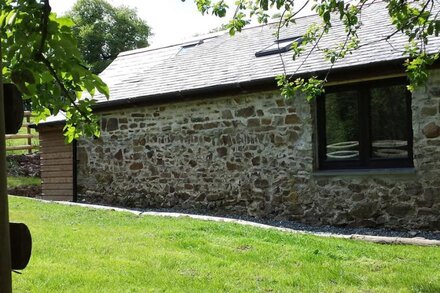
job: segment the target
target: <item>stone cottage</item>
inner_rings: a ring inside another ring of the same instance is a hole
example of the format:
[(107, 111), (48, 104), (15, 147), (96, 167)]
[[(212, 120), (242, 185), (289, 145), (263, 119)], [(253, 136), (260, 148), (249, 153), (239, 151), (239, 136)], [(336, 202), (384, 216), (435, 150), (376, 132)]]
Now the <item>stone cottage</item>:
[[(324, 61), (322, 49), (316, 48), (311, 55), (292, 60), (289, 50), (292, 42), (298, 42), (310, 24), (319, 21), (315, 15), (299, 18), (296, 24), (282, 30), (278, 41), (274, 36), (276, 24), (248, 28), (234, 37), (221, 33), (185, 43), (165, 47), (140, 49), (122, 53), (101, 75), (111, 89), (110, 100), (97, 95), (96, 113), (101, 118), (102, 136), (94, 139), (81, 139), (73, 149), (72, 193), (75, 199), (98, 203), (140, 208), (174, 208), (223, 214), (247, 215), (257, 217), (294, 220), (312, 224), (385, 227), (404, 229), (440, 229), (440, 70), (432, 67), (428, 84), (412, 93), (408, 92), (401, 51), (406, 39), (398, 33), (385, 42), (384, 37), (392, 33), (384, 3), (378, 2), (365, 9), (362, 16), (363, 25), (359, 32), (361, 44), (368, 44), (336, 63), (330, 73), (325, 95), (310, 102), (301, 96), (286, 101), (277, 89), (274, 77), (284, 71), (295, 76), (325, 76), (331, 63)], [(331, 35), (321, 39), (320, 48), (337, 45), (345, 38), (345, 32), (340, 24), (336, 24)], [(62, 136), (57, 119), (39, 126), (43, 144), (45, 132)], [(439, 50), (440, 38), (430, 41), (430, 49)], [(45, 173), (43, 168), (43, 187), (53, 174)]]

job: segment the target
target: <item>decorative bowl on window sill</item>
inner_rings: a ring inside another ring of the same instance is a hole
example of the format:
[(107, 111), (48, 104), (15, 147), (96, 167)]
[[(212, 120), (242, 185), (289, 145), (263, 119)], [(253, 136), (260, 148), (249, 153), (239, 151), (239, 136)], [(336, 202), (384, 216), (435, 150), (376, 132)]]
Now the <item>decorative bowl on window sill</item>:
[(408, 142), (403, 140), (377, 140), (372, 143), (372, 147), (374, 148), (373, 153), (376, 157), (381, 158), (406, 158), (408, 157), (408, 153), (407, 148)]
[(408, 145), (407, 141), (401, 140), (377, 140), (372, 143), (372, 146), (376, 148), (390, 148), (405, 147)]
[(374, 151), (374, 155), (381, 158), (406, 158), (408, 157), (408, 153), (406, 150), (396, 149), (389, 149), (383, 148), (385, 149), (378, 149)]
[(346, 149), (359, 146), (359, 141), (343, 141), (345, 142), (340, 142), (328, 145), (327, 144), (327, 149)]
[(336, 151), (327, 153), (327, 157), (333, 159), (344, 159), (357, 158), (359, 155), (359, 151), (351, 150), (343, 150), (339, 151)]
[(328, 151), (329, 150), (334, 149), (337, 151), (326, 152), (328, 153), (326, 155), (328, 159), (351, 159), (358, 158), (359, 156), (359, 151), (357, 150), (349, 150), (352, 148), (358, 147), (359, 145), (359, 141), (342, 141), (344, 142), (340, 142), (332, 144), (326, 146)]

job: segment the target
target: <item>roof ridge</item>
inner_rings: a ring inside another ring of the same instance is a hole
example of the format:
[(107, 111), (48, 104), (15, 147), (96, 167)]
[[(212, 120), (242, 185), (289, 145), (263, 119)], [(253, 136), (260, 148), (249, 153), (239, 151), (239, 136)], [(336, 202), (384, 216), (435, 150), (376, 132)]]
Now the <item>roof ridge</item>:
[(118, 54), (118, 57), (122, 56), (126, 56), (140, 53), (149, 52), (164, 49), (173, 47), (177, 46), (181, 46), (189, 43), (211, 39), (216, 38), (226, 33), (226, 31), (221, 31), (219, 32), (202, 35), (197, 37), (189, 38), (183, 41), (169, 44), (167, 45), (155, 47), (150, 47), (140, 48), (132, 50), (124, 51)]
[[(184, 45), (188, 43), (205, 40), (209, 39), (216, 38), (223, 35), (229, 32), (226, 30), (222, 30), (218, 32), (205, 34), (198, 36), (186, 39), (182, 41), (169, 44), (163, 46), (153, 47), (155, 46), (141, 48), (120, 52), (117, 57), (147, 52), (153, 51)], [(279, 20), (274, 20), (264, 24), (259, 24), (249, 25), (243, 28), (242, 31), (260, 28), (265, 26), (269, 26), (277, 23)], [(307, 18), (312, 17), (318, 15), (314, 13), (306, 15), (295, 18), (295, 20)]]
[[(223, 35), (229, 32), (226, 30), (222, 30), (214, 33), (209, 33), (194, 37), (189, 38), (179, 42), (171, 43), (166, 45), (154, 47), (154, 46), (125, 51), (119, 53), (118, 56), (119, 57), (148, 52), (179, 46), (184, 45), (188, 43), (210, 39), (216, 38)], [(273, 25), (279, 23), (279, 19), (275, 19), (266, 23), (260, 24), (262, 23), (252, 25), (252, 24), (245, 27), (241, 30), (244, 31), (260, 28), (267, 26)], [(300, 16), (295, 18), (295, 21), (304, 19), (309, 18), (316, 17), (317, 13), (312, 12), (312, 13), (306, 15)], [(368, 3), (367, 7), (380, 3), (384, 3), (384, 0), (376, 0), (371, 3)]]

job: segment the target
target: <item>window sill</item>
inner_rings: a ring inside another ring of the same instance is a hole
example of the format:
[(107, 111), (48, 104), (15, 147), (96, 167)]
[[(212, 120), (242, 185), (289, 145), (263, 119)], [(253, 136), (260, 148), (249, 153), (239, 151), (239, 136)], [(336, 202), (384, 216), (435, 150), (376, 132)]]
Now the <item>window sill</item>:
[(340, 176), (368, 176), (381, 175), (379, 176), (386, 175), (415, 175), (418, 171), (414, 168), (390, 168), (386, 169), (352, 169), (330, 170), (322, 170), (314, 171), (312, 174), (313, 177), (319, 177)]

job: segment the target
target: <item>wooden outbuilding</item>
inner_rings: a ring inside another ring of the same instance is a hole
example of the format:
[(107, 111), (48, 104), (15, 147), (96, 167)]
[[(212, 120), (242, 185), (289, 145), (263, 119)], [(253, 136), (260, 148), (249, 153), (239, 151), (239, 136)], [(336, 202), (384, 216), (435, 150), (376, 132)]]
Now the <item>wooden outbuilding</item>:
[(66, 143), (63, 133), (64, 122), (53, 120), (34, 127), (39, 131), (40, 143), (40, 150), (42, 189), (41, 198), (46, 200), (63, 201), (76, 201), (75, 190), (75, 179), (76, 175), (75, 168), (75, 143), (70, 144)]

